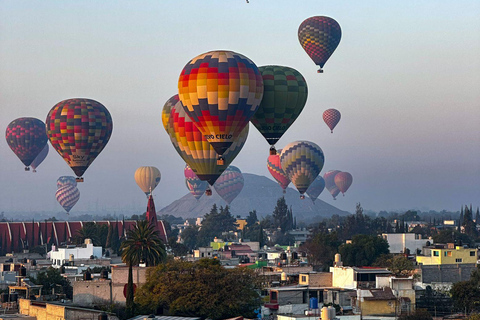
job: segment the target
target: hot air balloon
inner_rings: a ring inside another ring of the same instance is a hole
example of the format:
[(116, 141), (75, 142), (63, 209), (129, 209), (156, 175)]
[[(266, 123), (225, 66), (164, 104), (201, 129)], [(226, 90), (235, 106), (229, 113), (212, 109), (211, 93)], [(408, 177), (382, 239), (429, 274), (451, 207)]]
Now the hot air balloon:
[(325, 188), (325, 180), (319, 175), (313, 182), (309, 187), (306, 192), (307, 194), (314, 203), (315, 201)]
[(74, 176), (60, 176), (57, 180), (57, 189), (67, 185), (72, 185), (76, 187), (77, 186), (77, 182)]
[(280, 160), (283, 171), (300, 193), (302, 199), (304, 199), (304, 193), (319, 174), (323, 167), (325, 159), (322, 149), (319, 146), (312, 142), (306, 141), (297, 141), (291, 143), (284, 147), (280, 155)]
[(33, 172), (36, 172), (36, 168), (44, 161), (48, 154), (49, 148), (47, 143), (40, 153), (37, 156), (31, 164), (32, 165), (30, 165), (33, 170)]
[(77, 181), (84, 181), (81, 177), (90, 165), (105, 147), (109, 140), (113, 129), (113, 122), (109, 112), (101, 103), (90, 99), (76, 98), (62, 101), (56, 104), (49, 112), (46, 120), (47, 136), (55, 150), (61, 155), (77, 176)]
[(336, 185), (335, 182), (335, 176), (342, 171), (334, 170), (332, 170), (325, 173), (323, 177), (325, 181), (325, 185), (326, 189), (330, 192), (334, 200), (336, 200), (336, 196), (340, 193), (340, 191)]
[(233, 166), (229, 166), (222, 174), (217, 180), (214, 185), (216, 191), (224, 201), (226, 201), (230, 205), (233, 200), (238, 196), (242, 190), (244, 185), (244, 180), (243, 176), (241, 172), (237, 167)]
[(275, 148), (274, 146), (277, 142), (293, 123), (304, 108), (307, 99), (308, 91), (306, 82), (303, 76), (296, 70), (292, 68), (283, 66), (265, 66), (259, 67), (264, 83), (264, 93), (259, 108), (251, 119), (251, 121), (264, 137), (271, 146), (271, 154), (275, 154)]
[(341, 29), (339, 24), (334, 19), (323, 16), (314, 16), (303, 21), (298, 30), (298, 36), (300, 43), (303, 48), (313, 61), (317, 65), (321, 68), (318, 71), (318, 74), (323, 72), (322, 68), (326, 62), (336, 49), (341, 39)]
[(162, 110), (162, 123), (165, 129), (166, 131), (167, 129), (167, 127), (170, 116), (171, 110), (174, 105), (179, 101), (178, 94), (177, 94), (168, 99), (164, 106)]
[(339, 111), (335, 109), (327, 109), (329, 110), (325, 110), (323, 114), (323, 119), (324, 121), (330, 129), (331, 131), (332, 134), (333, 132), (333, 130), (340, 120), (341, 119), (341, 115)]
[(160, 171), (156, 167), (150, 166), (143, 166), (138, 168), (135, 172), (134, 177), (137, 184), (147, 197), (148, 198), (153, 190), (154, 190), (159, 183), (161, 179), (161, 175)]
[[(182, 158), (192, 169), (200, 180), (206, 181), (212, 186), (217, 179), (238, 154), (244, 145), (248, 135), (248, 126), (246, 126), (234, 142), (223, 155), (224, 159), (224, 164), (217, 164), (217, 154), (211, 145), (204, 137), (186, 113), (182, 105), (180, 100), (172, 109), (167, 130), (173, 145)], [(207, 190), (207, 195), (212, 191)]]
[(65, 210), (68, 215), (70, 211), (77, 202), (78, 202), (80, 195), (78, 188), (72, 185), (67, 185), (60, 187), (56, 192), (56, 198), (59, 203)]
[(187, 165), (186, 165), (184, 169), (185, 182), (188, 190), (197, 200), (204, 194), (207, 189), (209, 184), (205, 181), (200, 180), (192, 169)]
[(289, 178), (286, 175), (281, 167), (280, 158), (279, 154), (280, 154), (282, 150), (276, 150), (278, 151), (274, 154), (269, 156), (267, 160), (267, 167), (269, 171), (272, 176), (279, 184), (283, 190), (283, 193), (286, 193), (286, 189), (288, 186), (290, 182)]
[(210, 143), (218, 155), (222, 156), (232, 144), (246, 126), (257, 109), (262, 98), (264, 86), (262, 77), (256, 65), (243, 55), (229, 51), (212, 51), (199, 55), (186, 64), (180, 75), (178, 83), (179, 97), (186, 112), (202, 134)]
[(344, 193), (348, 190), (351, 185), (353, 181), (353, 178), (351, 174), (347, 172), (341, 172), (336, 175), (335, 176), (334, 180), (335, 184), (342, 193), (344, 196)]
[(45, 124), (39, 119), (28, 117), (20, 118), (14, 120), (7, 126), (5, 135), (7, 143), (12, 150), (25, 166), (25, 171), (30, 171), (29, 166), (41, 152), (48, 141), (45, 129)]

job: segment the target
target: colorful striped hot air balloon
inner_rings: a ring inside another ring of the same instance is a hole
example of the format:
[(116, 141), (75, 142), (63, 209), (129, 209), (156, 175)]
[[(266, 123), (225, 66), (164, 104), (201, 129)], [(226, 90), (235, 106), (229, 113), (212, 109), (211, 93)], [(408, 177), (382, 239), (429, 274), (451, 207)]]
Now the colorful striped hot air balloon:
[(274, 154), (269, 155), (268, 159), (267, 160), (267, 167), (269, 171), (272, 176), (279, 184), (283, 190), (283, 193), (286, 193), (286, 189), (288, 186), (290, 182), (289, 178), (286, 175), (283, 170), (281, 166), (279, 153), (280, 154), (282, 150), (276, 150), (278, 151)]
[(184, 171), (185, 181), (187, 188), (192, 195), (198, 200), (204, 194), (208, 187), (208, 183), (205, 181), (200, 180), (192, 169), (186, 164)]
[(67, 185), (72, 185), (76, 187), (77, 186), (77, 182), (74, 176), (60, 176), (57, 180), (57, 189)]
[(339, 24), (334, 19), (323, 16), (314, 16), (303, 21), (298, 30), (298, 36), (300, 43), (303, 48), (313, 61), (317, 65), (321, 68), (317, 71), (320, 73), (324, 72), (322, 71), (323, 66), (333, 53), (337, 47), (341, 39), (341, 29)]
[(159, 183), (161, 179), (161, 174), (158, 168), (151, 166), (142, 166), (135, 171), (134, 178), (137, 184), (147, 197), (148, 198), (153, 190), (154, 190)]
[(264, 93), (259, 108), (251, 119), (251, 121), (264, 137), (271, 146), (271, 153), (274, 154), (275, 150), (274, 146), (277, 142), (293, 123), (302, 111), (307, 100), (308, 90), (306, 82), (303, 76), (296, 70), (292, 68), (283, 66), (265, 66), (259, 67), (264, 83)]
[(46, 120), (47, 136), (55, 150), (61, 155), (77, 176), (77, 181), (84, 181), (81, 177), (90, 165), (105, 147), (109, 140), (113, 129), (113, 122), (109, 112), (101, 103), (90, 99), (76, 98), (62, 101), (56, 104), (49, 112)]
[(31, 164), (30, 166), (31, 166), (33, 172), (36, 172), (36, 168), (44, 161), (48, 154), (49, 149), (48, 144), (47, 142), (42, 150), (37, 156)]
[(164, 106), (162, 110), (162, 123), (165, 129), (166, 130), (167, 130), (168, 122), (169, 120), (172, 107), (179, 101), (178, 94), (177, 94), (168, 99)]
[(25, 166), (25, 171), (30, 171), (29, 166), (42, 151), (47, 143), (48, 140), (45, 129), (45, 123), (38, 119), (29, 117), (25, 117), (23, 118), (19, 118), (14, 120), (7, 126), (5, 136), (8, 145)]
[(326, 189), (330, 192), (334, 200), (336, 200), (336, 196), (340, 193), (340, 191), (336, 185), (335, 182), (335, 176), (342, 171), (334, 170), (332, 170), (325, 173), (323, 177), (325, 181), (325, 185)]
[(230, 205), (233, 200), (239, 195), (243, 188), (244, 184), (244, 180), (243, 176), (241, 172), (237, 167), (233, 166), (229, 166), (222, 174), (217, 180), (214, 185), (216, 191), (220, 196), (224, 200)]
[(325, 110), (323, 114), (323, 119), (324, 121), (330, 129), (331, 131), (332, 134), (333, 132), (333, 130), (340, 120), (341, 118), (341, 114), (338, 110), (334, 109), (327, 109), (329, 110)]
[(306, 192), (307, 194), (313, 202), (314, 202), (323, 191), (325, 187), (325, 180), (319, 175), (309, 187)]
[(319, 174), (323, 167), (325, 159), (322, 149), (319, 146), (312, 142), (306, 141), (297, 141), (289, 144), (283, 148), (280, 158), (281, 165), (284, 172), (300, 193), (303, 200), (304, 198), (304, 193)]
[(80, 193), (77, 187), (72, 185), (65, 185), (61, 187), (56, 191), (56, 198), (60, 205), (63, 207), (68, 215), (70, 211), (75, 205), (78, 201), (80, 197)]
[(256, 65), (245, 56), (231, 51), (212, 51), (197, 56), (187, 63), (180, 75), (178, 83), (179, 97), (186, 112), (202, 134), (210, 143), (218, 155), (223, 155), (246, 126), (257, 109), (262, 98), (264, 86), (262, 77)]
[(336, 175), (335, 176), (334, 180), (335, 184), (342, 193), (344, 196), (344, 193), (348, 190), (351, 185), (353, 181), (353, 178), (351, 174), (347, 172), (341, 172)]
[[(246, 141), (248, 134), (248, 126), (246, 126), (237, 138), (224, 154), (224, 163), (219, 165), (217, 161), (218, 155), (211, 145), (205, 138), (186, 113), (180, 100), (172, 109), (167, 130), (173, 145), (182, 158), (192, 169), (200, 180), (207, 181), (211, 186), (239, 153)], [(206, 190), (208, 195), (209, 189)]]

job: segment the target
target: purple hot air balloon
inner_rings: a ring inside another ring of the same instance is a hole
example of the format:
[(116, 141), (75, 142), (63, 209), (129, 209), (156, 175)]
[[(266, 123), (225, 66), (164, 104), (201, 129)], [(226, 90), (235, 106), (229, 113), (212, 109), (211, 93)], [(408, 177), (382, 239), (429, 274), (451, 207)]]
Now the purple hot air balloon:
[(64, 186), (59, 188), (56, 192), (56, 198), (59, 203), (65, 210), (68, 215), (70, 211), (77, 202), (78, 202), (80, 195), (78, 188), (72, 185), (66, 185)]

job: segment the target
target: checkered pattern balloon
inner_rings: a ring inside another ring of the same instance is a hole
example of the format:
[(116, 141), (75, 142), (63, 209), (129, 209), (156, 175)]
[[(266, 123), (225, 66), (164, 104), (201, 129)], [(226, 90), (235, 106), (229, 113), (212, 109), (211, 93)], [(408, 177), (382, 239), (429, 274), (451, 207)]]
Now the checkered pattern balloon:
[(268, 159), (267, 160), (267, 167), (269, 171), (272, 176), (279, 184), (283, 190), (283, 193), (285, 193), (290, 181), (289, 179), (284, 172), (281, 166), (280, 159), (280, 154), (282, 150), (277, 150), (277, 154), (273, 155), (269, 155)]
[(323, 119), (324, 121), (330, 129), (331, 131), (332, 134), (333, 132), (333, 130), (340, 120), (341, 118), (341, 114), (338, 110), (334, 109), (327, 109), (329, 110), (325, 110), (323, 114)]
[(162, 123), (166, 131), (167, 129), (168, 123), (172, 107), (179, 101), (178, 94), (172, 96), (165, 104), (162, 110)]
[(7, 143), (11, 149), (26, 167), (28, 167), (40, 153), (47, 143), (47, 137), (45, 129), (45, 123), (39, 119), (27, 117), (19, 118), (14, 120), (7, 126), (5, 136)]
[(48, 113), (46, 121), (47, 135), (52, 145), (72, 169), (79, 178), (87, 169), (104, 148), (109, 141), (113, 128), (113, 122), (109, 111), (100, 103), (94, 100), (79, 98), (62, 101), (56, 104)]
[(57, 180), (57, 189), (58, 189), (64, 186), (69, 185), (77, 186), (77, 182), (75, 177), (71, 176), (60, 176)]
[(344, 193), (348, 190), (351, 185), (353, 181), (353, 178), (351, 174), (347, 172), (341, 172), (336, 175), (335, 176), (334, 180), (335, 184), (342, 193), (344, 196)]
[(260, 104), (263, 93), (263, 79), (256, 65), (243, 55), (229, 51), (211, 51), (198, 56), (187, 63), (180, 75), (178, 83), (179, 97), (188, 115), (218, 154), (223, 155), (248, 123)]
[(306, 192), (307, 194), (313, 202), (314, 202), (323, 191), (325, 187), (325, 180), (319, 175), (309, 187)]
[(208, 183), (205, 181), (200, 180), (192, 169), (187, 165), (186, 165), (184, 169), (185, 182), (188, 190), (197, 200), (201, 198), (201, 197), (205, 192), (208, 187)]
[(259, 108), (251, 119), (251, 121), (264, 137), (270, 145), (274, 145), (290, 127), (299, 115), (303, 109), (307, 100), (308, 91), (306, 82), (303, 76), (296, 70), (290, 67), (278, 66), (264, 66), (259, 68), (264, 82), (264, 93)]
[(44, 161), (48, 154), (49, 149), (48, 144), (47, 142), (42, 150), (37, 156), (31, 164), (31, 168), (33, 169), (33, 172), (36, 172), (36, 168)]
[(248, 134), (248, 124), (230, 146), (223, 155), (224, 161), (223, 165), (217, 165), (218, 155), (211, 144), (206, 139), (186, 113), (181, 101), (180, 101), (172, 108), (167, 131), (175, 148), (184, 161), (191, 167), (200, 180), (206, 181), (212, 186), (218, 178), (239, 153), (246, 141)]
[(306, 52), (314, 62), (314, 63), (322, 68), (326, 62), (336, 49), (341, 39), (341, 29), (339, 24), (334, 19), (323, 16), (314, 16), (303, 21), (298, 30), (298, 37), (301, 45)]
[(78, 201), (80, 197), (80, 193), (78, 189), (78, 188), (72, 185), (67, 185), (60, 187), (56, 192), (56, 198), (59, 203), (64, 209), (67, 213), (68, 214), (73, 207)]
[(291, 143), (284, 147), (280, 155), (281, 166), (284, 172), (300, 193), (302, 195), (304, 194), (312, 182), (316, 179), (323, 167), (325, 159), (322, 149), (319, 146), (312, 142), (306, 141), (297, 141), (292, 143)]
[(230, 205), (233, 200), (239, 195), (243, 188), (244, 184), (244, 180), (243, 176), (241, 172), (237, 167), (233, 166), (229, 166), (222, 174), (215, 183), (214, 187), (216, 191), (224, 201), (225, 201)]
[(342, 171), (334, 170), (332, 170), (325, 173), (323, 177), (325, 181), (325, 185), (326, 189), (330, 192), (334, 200), (336, 200), (336, 196), (340, 193), (340, 191), (336, 185), (335, 182), (335, 176)]

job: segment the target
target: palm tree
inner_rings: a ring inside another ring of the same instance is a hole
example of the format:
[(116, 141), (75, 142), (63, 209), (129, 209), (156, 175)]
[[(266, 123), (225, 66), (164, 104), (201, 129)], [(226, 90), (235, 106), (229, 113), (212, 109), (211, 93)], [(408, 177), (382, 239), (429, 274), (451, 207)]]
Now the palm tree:
[(134, 227), (127, 232), (126, 240), (122, 242), (120, 249), (123, 262), (127, 264), (129, 268), (128, 273), (128, 277), (126, 301), (126, 308), (127, 318), (134, 316), (134, 305), (133, 301), (134, 297), (132, 266), (143, 263), (147, 266), (154, 266), (166, 260), (166, 255), (165, 246), (160, 238), (157, 230), (155, 230), (155, 226), (146, 220), (141, 220)]
[(73, 241), (77, 245), (85, 243), (84, 242), (86, 238), (91, 239), (95, 246), (99, 244), (98, 238), (97, 227), (95, 223), (93, 222), (86, 222), (81, 229), (80, 228), (74, 236)]

